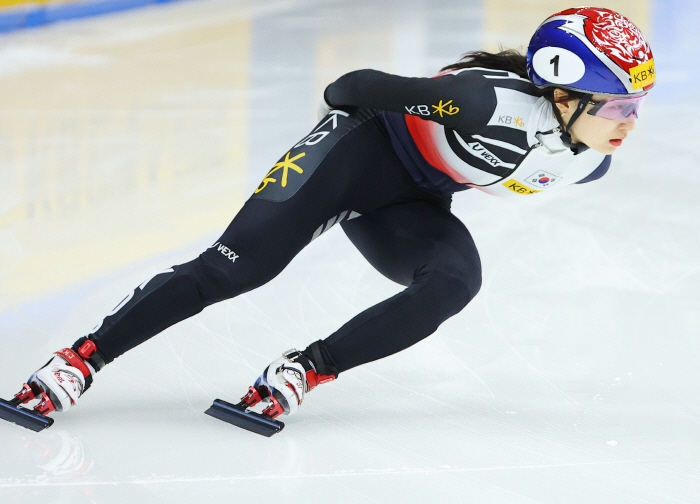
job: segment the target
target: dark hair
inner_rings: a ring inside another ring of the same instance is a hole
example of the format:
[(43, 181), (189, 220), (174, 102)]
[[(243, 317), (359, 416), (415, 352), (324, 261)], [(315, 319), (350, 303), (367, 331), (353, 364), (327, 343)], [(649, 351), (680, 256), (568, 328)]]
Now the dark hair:
[(516, 50), (512, 49), (508, 49), (495, 53), (491, 53), (484, 51), (474, 51), (468, 52), (457, 62), (441, 69), (441, 72), (478, 67), (491, 69), (509, 71), (515, 73), (522, 78), (528, 79), (526, 63), (526, 57)]
[[(505, 50), (501, 49), (499, 53), (491, 53), (484, 51), (474, 51), (468, 52), (457, 62), (440, 69), (441, 72), (477, 67), (498, 70), (508, 71), (516, 74), (520, 77), (529, 80), (527, 69), (527, 61), (526, 57), (518, 51), (513, 49), (509, 49)], [(543, 89), (539, 89), (540, 95), (545, 97), (549, 101), (553, 103), (566, 101), (581, 98), (584, 93), (560, 88), (568, 94), (555, 101), (554, 94), (555, 87), (548, 87)]]

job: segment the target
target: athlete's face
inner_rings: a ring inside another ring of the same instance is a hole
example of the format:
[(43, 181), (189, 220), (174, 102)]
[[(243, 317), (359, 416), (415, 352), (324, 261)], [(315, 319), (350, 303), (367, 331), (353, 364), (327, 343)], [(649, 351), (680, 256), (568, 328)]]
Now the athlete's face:
[[(624, 120), (614, 120), (587, 114), (596, 104), (589, 103), (582, 114), (576, 120), (570, 131), (573, 141), (584, 144), (597, 151), (604, 154), (613, 154), (628, 135), (635, 127), (635, 119), (634, 115)], [(572, 100), (556, 104), (560, 111), (564, 123), (568, 124), (569, 119), (576, 109), (579, 100)], [(595, 102), (605, 101), (611, 98), (600, 95), (593, 95), (591, 99)]]

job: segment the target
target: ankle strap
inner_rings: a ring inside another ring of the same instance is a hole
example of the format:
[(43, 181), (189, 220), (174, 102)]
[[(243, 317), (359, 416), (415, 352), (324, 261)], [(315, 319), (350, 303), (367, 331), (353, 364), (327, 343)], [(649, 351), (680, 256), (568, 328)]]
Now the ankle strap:
[(330, 354), (324, 341), (318, 340), (310, 345), (302, 352), (314, 365), (316, 372), (320, 375), (331, 376), (336, 379), (338, 375), (338, 371), (334, 361)]
[(73, 344), (72, 350), (78, 354), (84, 360), (89, 363), (96, 372), (99, 372), (107, 364), (97, 348), (96, 344), (91, 340), (86, 337), (82, 337)]

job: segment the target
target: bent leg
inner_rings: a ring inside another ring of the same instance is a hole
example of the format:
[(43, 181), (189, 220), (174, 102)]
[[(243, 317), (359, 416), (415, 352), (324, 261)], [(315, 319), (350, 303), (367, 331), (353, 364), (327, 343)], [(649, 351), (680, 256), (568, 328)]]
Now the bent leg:
[(459, 312), (479, 291), (481, 283), (481, 267), (477, 249), (466, 227), (445, 208), (431, 202), (412, 202), (381, 209), (343, 224), (343, 229), (352, 242), (376, 269), (389, 278), (407, 287), (404, 291), (368, 309), (351, 320), (324, 341), (325, 345), (339, 372), (345, 371), (361, 364), (382, 358), (405, 349), (433, 333), (443, 321)]

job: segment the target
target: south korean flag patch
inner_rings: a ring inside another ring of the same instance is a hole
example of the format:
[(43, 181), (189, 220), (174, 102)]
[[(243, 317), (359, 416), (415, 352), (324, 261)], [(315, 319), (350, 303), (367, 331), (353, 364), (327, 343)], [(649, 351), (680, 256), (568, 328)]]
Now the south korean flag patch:
[(529, 176), (525, 180), (528, 184), (539, 189), (547, 188), (555, 184), (564, 177), (554, 175), (545, 171), (538, 171)]

